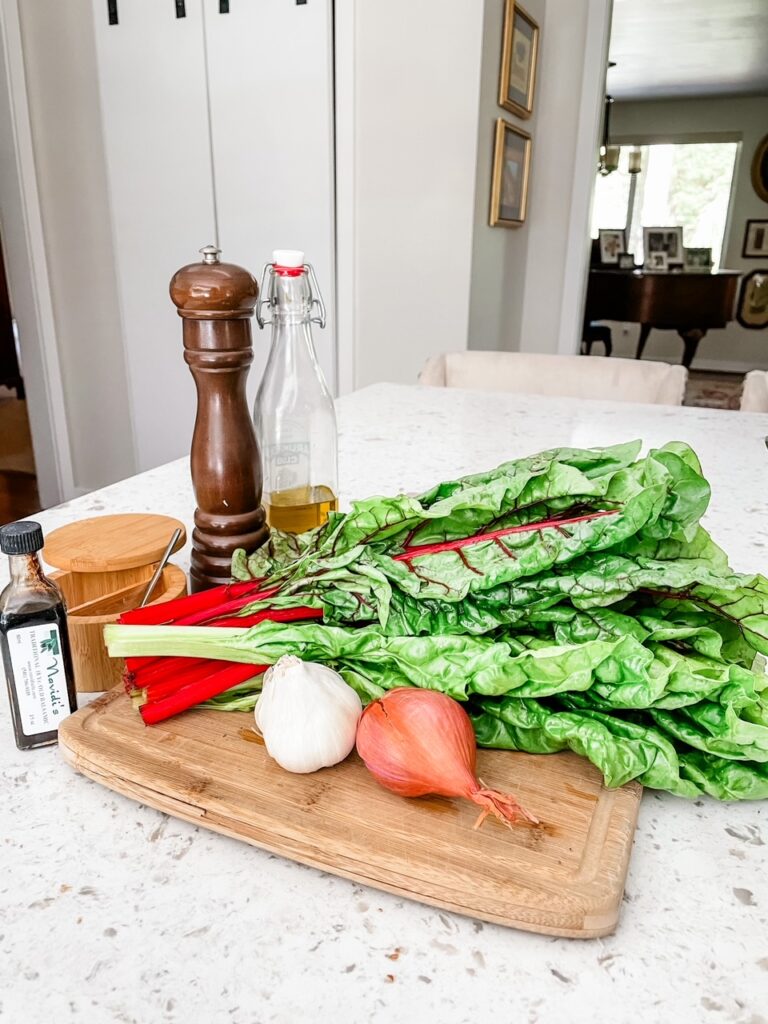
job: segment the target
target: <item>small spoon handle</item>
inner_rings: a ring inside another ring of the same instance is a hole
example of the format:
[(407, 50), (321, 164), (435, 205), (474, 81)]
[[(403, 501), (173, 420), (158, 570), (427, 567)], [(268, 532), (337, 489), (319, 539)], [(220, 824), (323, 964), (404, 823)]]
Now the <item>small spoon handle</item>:
[(177, 527), (160, 561), (154, 574), (149, 583), (139, 606), (140, 608), (145, 606), (149, 600), (178, 541), (181, 535), (181, 529)]

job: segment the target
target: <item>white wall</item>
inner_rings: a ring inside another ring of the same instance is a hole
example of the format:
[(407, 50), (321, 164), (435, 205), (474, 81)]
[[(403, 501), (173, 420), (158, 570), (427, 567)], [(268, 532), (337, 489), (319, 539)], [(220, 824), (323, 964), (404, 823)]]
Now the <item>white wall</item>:
[[(610, 0), (527, 0), (525, 7), (540, 25), (540, 50), (533, 115), (522, 121), (497, 104), (504, 0), (486, 0), (478, 145), (478, 169), (475, 211), (469, 339), (470, 348), (548, 352), (576, 352), (579, 340), (589, 245), (589, 218), (610, 20)], [(488, 227), (494, 125), (500, 115), (532, 134), (532, 157), (527, 220), (520, 228)]]
[[(314, 267), (327, 312), (327, 327), (312, 331), (318, 359), (331, 389), (336, 391), (336, 319), (334, 285), (334, 150), (333, 21), (332, 0), (314, 0), (301, 6), (285, 0), (260, 0), (256, 3), (232, 3), (228, 16), (220, 16), (217, 3), (203, 0), (218, 240), (225, 259), (247, 267), (257, 278), (275, 248), (300, 248)], [(271, 329), (260, 331), (253, 321), (254, 359), (248, 378), (248, 393), (253, 402), (269, 353)], [(260, 97), (256, 111), (252, 107), (252, 96)], [(247, 118), (253, 117), (253, 125), (243, 131)]]
[[(596, 8), (604, 25), (606, 0), (527, 0), (542, 29), (535, 116), (522, 124), (534, 137), (528, 224), (520, 230), (487, 227), (494, 120), (505, 112), (496, 104), (503, 0), (336, 0), (337, 102), (346, 119), (337, 125), (337, 177), (339, 260), (345, 270), (338, 292), (346, 386), (360, 387), (377, 380), (412, 382), (429, 354), (468, 346), (557, 351), (562, 345), (564, 322), (576, 341), (579, 317), (568, 315), (567, 296), (580, 288), (581, 272), (568, 243), (589, 202), (589, 189), (578, 189), (583, 153), (594, 159), (591, 119), (603, 70), (591, 39)], [(113, 249), (113, 228), (130, 233), (131, 223), (110, 217), (92, 17), (102, 6), (87, 0), (56, 4), (42, 0), (21, 3), (32, 123), (77, 485), (87, 489), (130, 474), (136, 465)], [(152, 439), (168, 440), (145, 415), (146, 389), (138, 387), (133, 414), (142, 431), (141, 464), (152, 464)], [(168, 324), (168, 343), (182, 372), (180, 330)], [(168, 276), (194, 246), (190, 238), (169, 263)], [(186, 25), (173, 23), (174, 38), (192, 27), (191, 13)], [(136, 5), (127, 5), (122, 29), (128, 30)], [(168, 278), (153, 269), (154, 286), (165, 288)], [(587, 247), (587, 227), (576, 235)], [(162, 17), (174, 17), (170, 3)]]
[(544, 30), (547, 48), (539, 94), (538, 166), (531, 201), (531, 220), (521, 333), (522, 351), (577, 353), (580, 346), (590, 250), (589, 230), (595, 166), (604, 97), (613, 0), (548, 0)]
[[(714, 141), (723, 136), (729, 141), (741, 138), (741, 150), (735, 171), (729, 223), (727, 228), (722, 263), (723, 268), (747, 272), (766, 266), (767, 260), (744, 259), (741, 255), (747, 219), (768, 219), (768, 205), (757, 196), (751, 184), (750, 171), (752, 156), (759, 141), (768, 131), (768, 96), (622, 102), (615, 102), (611, 117), (611, 135), (617, 141), (658, 142), (681, 141)], [(746, 370), (756, 368), (768, 369), (768, 330), (747, 330), (734, 321), (723, 329), (710, 331), (700, 344), (695, 362), (695, 368)], [(643, 354), (646, 358), (680, 362), (683, 344), (674, 332), (653, 331)], [(639, 326), (626, 324), (626, 330), (617, 325), (613, 331), (615, 355), (635, 355)]]
[[(537, 94), (532, 117), (522, 121), (498, 105), (499, 81), (504, 19), (505, 0), (485, 0), (480, 98), (477, 144), (477, 169), (475, 201), (468, 348), (480, 350), (519, 350), (531, 216), (519, 228), (489, 227), (490, 201), (496, 122), (499, 116), (519, 126), (534, 137), (532, 156), (533, 175), (537, 172), (538, 151), (537, 132), (540, 80), (537, 75)], [(526, 9), (541, 26), (543, 20), (545, 0), (527, 0)], [(539, 73), (546, 56), (547, 40), (540, 34)]]
[[(198, 0), (187, 0), (185, 18), (177, 18), (171, 1), (131, 0), (119, 4), (119, 25), (109, 27), (104, 0), (18, 0), (30, 116), (55, 326), (76, 490), (88, 491), (187, 453), (196, 409), (194, 384), (183, 359), (182, 326), (168, 295), (168, 281), (179, 266), (199, 259), (197, 249), (219, 237), (224, 260), (243, 263), (256, 275), (275, 246), (301, 246), (316, 266), (329, 310), (329, 330), (316, 333), (321, 361), (333, 387), (333, 142), (331, 0), (300, 6), (280, 0), (234, 4), (226, 18), (211, 4)], [(269, 346), (269, 332), (257, 333), (249, 389), (254, 395)]]
[[(40, 0), (23, 0), (19, 6), (30, 117), (57, 342), (63, 382), (75, 487), (86, 491), (132, 474), (135, 464), (114, 268), (110, 259), (112, 242), (98, 100), (98, 87), (90, 0), (69, 0), (63, 5)], [(35, 419), (34, 398), (30, 395), (30, 415)], [(24, 359), (24, 328), (19, 339)]]
[[(353, 210), (352, 245), (355, 260), (348, 293), (339, 292), (339, 304), (352, 303), (355, 387), (379, 380), (413, 382), (426, 357), (439, 351), (466, 349), (474, 210), (477, 135), (483, 19), (478, 0), (355, 0), (353, 14), (354, 79), (353, 130), (350, 134), (354, 169), (339, 168), (349, 192), (339, 197), (340, 206)], [(339, 238), (340, 249), (351, 241)]]
[(90, 0), (98, 76), (98, 88), (113, 247), (102, 254), (114, 269), (118, 290), (126, 388), (132, 408), (137, 468), (142, 471), (188, 454), (196, 413), (195, 387), (183, 358), (182, 325), (168, 294), (169, 280), (179, 267), (199, 260), (198, 249), (215, 239), (216, 229), (202, 0), (186, 0), (186, 18), (176, 18), (174, 5), (145, 0), (119, 3), (119, 25), (109, 26), (102, 0)]

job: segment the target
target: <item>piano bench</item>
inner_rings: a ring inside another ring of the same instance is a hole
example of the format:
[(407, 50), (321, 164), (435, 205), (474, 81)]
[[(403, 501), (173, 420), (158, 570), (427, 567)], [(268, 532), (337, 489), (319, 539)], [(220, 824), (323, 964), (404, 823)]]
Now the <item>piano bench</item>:
[(606, 325), (594, 324), (587, 324), (584, 329), (581, 347), (582, 354), (591, 355), (592, 344), (597, 341), (604, 343), (606, 358), (612, 354), (612, 333), (610, 328)]

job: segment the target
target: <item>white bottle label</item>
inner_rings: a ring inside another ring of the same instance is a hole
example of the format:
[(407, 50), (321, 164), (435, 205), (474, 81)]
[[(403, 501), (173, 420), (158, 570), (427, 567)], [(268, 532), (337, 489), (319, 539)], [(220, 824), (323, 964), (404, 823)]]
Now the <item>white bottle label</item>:
[(21, 729), (25, 736), (32, 737), (58, 729), (60, 723), (70, 712), (65, 667), (61, 650), (59, 629), (55, 622), (13, 629), (6, 634), (18, 704)]
[(308, 441), (302, 442), (288, 442), (266, 445), (263, 453), (265, 465), (266, 489), (271, 493), (292, 489), (296, 487), (307, 487), (310, 483), (310, 465), (311, 447)]

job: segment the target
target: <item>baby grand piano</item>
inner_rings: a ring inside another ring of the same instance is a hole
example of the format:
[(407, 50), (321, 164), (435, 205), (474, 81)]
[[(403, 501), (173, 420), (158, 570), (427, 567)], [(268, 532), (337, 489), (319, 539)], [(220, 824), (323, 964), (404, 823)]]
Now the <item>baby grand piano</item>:
[(652, 329), (677, 330), (684, 344), (683, 365), (689, 369), (699, 344), (709, 328), (722, 328), (732, 319), (739, 273), (735, 271), (705, 272), (653, 272), (598, 268), (592, 268), (589, 273), (585, 317), (586, 323), (602, 320), (639, 323), (641, 327), (636, 356), (640, 359)]

